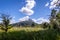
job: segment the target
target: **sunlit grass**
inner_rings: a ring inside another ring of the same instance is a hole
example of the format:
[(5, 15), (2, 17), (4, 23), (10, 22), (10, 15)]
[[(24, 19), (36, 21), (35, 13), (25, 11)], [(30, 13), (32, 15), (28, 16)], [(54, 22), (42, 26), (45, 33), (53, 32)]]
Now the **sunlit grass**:
[(45, 30), (43, 28), (37, 27), (14, 27), (8, 30), (11, 32), (12, 31), (19, 31), (23, 30), (27, 32), (34, 31)]
[[(60, 34), (57, 32), (57, 30), (49, 29), (48, 30), (47, 29), (44, 29), (39, 27), (12, 27), (11, 29), (8, 30), (7, 34), (5, 32), (2, 32), (3, 30), (0, 30), (0, 40), (5, 40), (6, 39), (6, 40), (56, 40), (57, 39), (57, 40), (60, 40)], [(3, 35), (2, 34), (3, 34)], [(58, 34), (58, 35), (57, 35)], [(3, 36), (3, 37), (2, 37)]]

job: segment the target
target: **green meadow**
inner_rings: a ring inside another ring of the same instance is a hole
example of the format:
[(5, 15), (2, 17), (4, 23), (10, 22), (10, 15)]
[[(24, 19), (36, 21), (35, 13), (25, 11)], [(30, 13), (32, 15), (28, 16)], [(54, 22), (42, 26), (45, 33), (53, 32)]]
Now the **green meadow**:
[(30, 27), (20, 27), (16, 28), (18, 27), (14, 27), (10, 29), (9, 29), (7, 33), (2, 30), (0, 30), (0, 40), (60, 40), (60, 32), (56, 31), (58, 30), (52, 29), (46, 29), (40, 28), (34, 27), (36, 28)]

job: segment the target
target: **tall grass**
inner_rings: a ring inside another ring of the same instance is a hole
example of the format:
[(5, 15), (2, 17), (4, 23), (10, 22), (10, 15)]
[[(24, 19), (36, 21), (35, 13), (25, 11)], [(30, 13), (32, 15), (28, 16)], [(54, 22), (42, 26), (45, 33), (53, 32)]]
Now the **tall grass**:
[[(36, 29), (33, 28), (32, 29), (26, 28), (25, 30), (24, 28), (21, 29), (21, 28), (19, 28), (15, 30), (15, 28), (13, 28), (8, 31), (7, 34), (3, 32), (0, 32), (0, 40), (60, 40), (60, 33), (59, 32), (57, 32), (57, 30), (52, 30), (51, 28), (50, 30), (43, 30), (43, 29), (42, 30), (41, 29), (39, 31), (37, 27)], [(24, 29), (23, 31), (22, 29)], [(30, 31), (30, 30), (32, 30)], [(14, 29), (14, 30), (13, 30)], [(20, 29), (20, 30), (19, 29)], [(28, 29), (28, 30), (27, 29)], [(13, 31), (12, 31), (13, 30)], [(36, 31), (37, 30), (37, 31)]]
[(45, 30), (45, 29), (38, 27), (14, 27), (9, 30), (7, 31), (19, 31), (23, 30), (27, 32), (32, 31), (34, 31)]

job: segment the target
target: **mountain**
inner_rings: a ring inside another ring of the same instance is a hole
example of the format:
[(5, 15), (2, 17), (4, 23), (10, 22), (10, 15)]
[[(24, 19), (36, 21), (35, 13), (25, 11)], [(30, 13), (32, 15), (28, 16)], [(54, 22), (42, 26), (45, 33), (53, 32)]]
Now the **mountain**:
[(20, 27), (20, 26), (24, 27), (29, 26), (33, 26), (31, 27), (35, 26), (36, 23), (31, 19), (27, 19), (29, 20), (21, 21), (13, 24), (11, 25), (16, 26)]

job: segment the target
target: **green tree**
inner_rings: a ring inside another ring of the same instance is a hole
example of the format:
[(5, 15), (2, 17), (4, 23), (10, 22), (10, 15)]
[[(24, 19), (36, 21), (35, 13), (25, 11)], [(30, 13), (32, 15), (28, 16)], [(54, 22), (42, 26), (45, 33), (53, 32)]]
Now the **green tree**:
[(33, 28), (35, 25), (34, 21), (31, 25)]
[(56, 10), (54, 9), (52, 9), (50, 19), (50, 24), (51, 28), (55, 28), (52, 26), (56, 25), (53, 23), (56, 23)]
[(0, 18), (2, 19), (2, 23), (0, 27), (1, 27), (1, 29), (5, 31), (6, 33), (11, 26), (10, 23), (11, 18), (12, 19), (9, 15), (3, 14), (1, 14)]
[(56, 16), (56, 20), (58, 25), (58, 28), (60, 28), (60, 11), (59, 11)]
[(47, 28), (50, 29), (50, 27), (49, 23), (45, 22), (43, 23), (42, 24), (43, 28)]
[(52, 9), (50, 19), (54, 20), (55, 18), (56, 20), (56, 10), (54, 9)]
[(53, 9), (51, 13), (50, 19), (50, 23), (51, 27), (55, 29), (60, 28), (59, 25), (60, 27), (60, 11)]
[[(59, 28), (60, 22), (60, 0), (59, 0), (55, 3), (53, 4), (57, 6), (52, 10), (50, 18), (50, 22), (51, 26), (55, 29), (56, 27)], [(57, 9), (59, 10), (54, 10)]]

